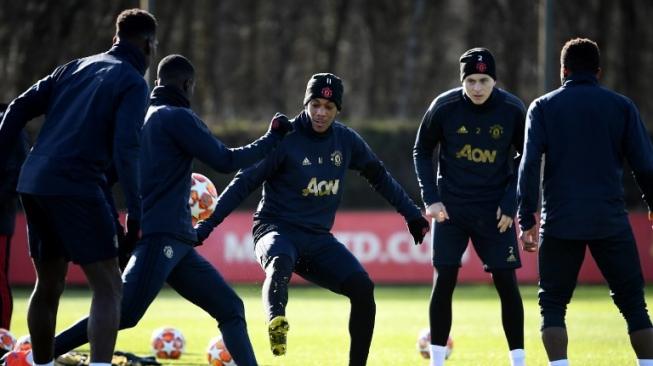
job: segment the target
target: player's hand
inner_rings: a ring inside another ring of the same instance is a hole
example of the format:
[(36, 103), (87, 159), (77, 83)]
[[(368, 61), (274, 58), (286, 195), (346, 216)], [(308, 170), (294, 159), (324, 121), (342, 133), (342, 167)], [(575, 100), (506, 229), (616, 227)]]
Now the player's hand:
[(197, 236), (197, 240), (198, 240), (195, 246), (203, 245), (203, 241), (207, 239), (213, 230), (214, 229), (208, 222), (204, 221), (200, 221), (195, 227), (196, 232)]
[(411, 220), (407, 222), (407, 224), (409, 231), (413, 237), (415, 245), (421, 244), (425, 236), (428, 232), (430, 228), (429, 222), (421, 216)]
[(443, 222), (449, 219), (449, 216), (445, 207), (442, 202), (437, 202), (432, 204), (426, 208), (426, 216), (430, 218), (434, 219), (439, 223)]
[(123, 270), (127, 264), (136, 245), (136, 244), (140, 239), (140, 223), (138, 220), (132, 219), (128, 216), (126, 222), (127, 230), (124, 236), (124, 240), (121, 242), (119, 242), (119, 257), (118, 255), (120, 269)]
[(496, 217), (498, 221), (497, 228), (498, 228), (500, 233), (504, 233), (507, 230), (512, 227), (513, 223), (513, 218), (502, 214), (501, 208), (499, 207), (498, 207), (496, 215)]
[(539, 242), (539, 238), (537, 225), (534, 226), (527, 230), (521, 232), (519, 240), (522, 242), (522, 249), (526, 252), (536, 252), (538, 248)]
[(269, 131), (276, 133), (284, 137), (288, 132), (292, 131), (293, 127), (287, 116), (281, 113), (277, 112), (273, 117), (270, 122)]

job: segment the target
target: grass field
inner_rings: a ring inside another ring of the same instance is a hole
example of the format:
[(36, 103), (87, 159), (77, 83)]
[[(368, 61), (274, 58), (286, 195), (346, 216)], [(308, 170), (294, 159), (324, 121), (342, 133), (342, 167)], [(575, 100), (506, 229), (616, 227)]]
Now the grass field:
[[(346, 365), (349, 340), (347, 330), (349, 303), (345, 298), (316, 287), (292, 287), (287, 314), (291, 325), (288, 353), (285, 357), (273, 357), (269, 351), (265, 321), (260, 300), (260, 286), (240, 286), (235, 288), (245, 302), (249, 331), (259, 363), (263, 365), (303, 366), (318, 365)], [(569, 356), (574, 365), (636, 365), (635, 357), (630, 348), (624, 322), (608, 295), (608, 288), (600, 286), (578, 287), (568, 313), (568, 328), (570, 339)], [(415, 342), (419, 330), (428, 326), (427, 308), (430, 288), (423, 286), (376, 286), (377, 311), (375, 332), (368, 365), (429, 365), (416, 351)], [(481, 285), (458, 287), (454, 295), (454, 320), (452, 332), (454, 351), (447, 365), (508, 365), (507, 348), (500, 321), (498, 300), (493, 287)], [(117, 349), (142, 354), (149, 354), (149, 339), (153, 329), (166, 325), (174, 326), (182, 331), (187, 341), (187, 350), (180, 360), (168, 364), (175, 365), (206, 365), (205, 356), (206, 342), (219, 333), (212, 319), (169, 289), (165, 289), (152, 305), (138, 327), (120, 332)], [(539, 338), (539, 317), (535, 286), (521, 287), (525, 305), (525, 336), (528, 366), (547, 365), (545, 354)], [(61, 304), (57, 330), (63, 329), (88, 312), (89, 300), (87, 289), (67, 289)], [(17, 289), (15, 293), (15, 305), (12, 330), (15, 336), (26, 334), (26, 304), (30, 289)], [(647, 287), (647, 303), (653, 304), (653, 287)], [(88, 345), (79, 350), (88, 351)]]

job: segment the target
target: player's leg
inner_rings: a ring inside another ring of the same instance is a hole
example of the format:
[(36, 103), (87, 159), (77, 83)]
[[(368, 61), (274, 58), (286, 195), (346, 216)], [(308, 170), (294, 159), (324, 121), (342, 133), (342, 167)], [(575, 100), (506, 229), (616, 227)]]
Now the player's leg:
[(21, 198), (26, 215), (28, 227), (30, 255), (32, 259), (36, 273), (37, 280), (29, 300), (27, 312), (27, 323), (31, 339), (33, 359), (36, 363), (45, 364), (54, 360), (52, 352), (57, 313), (60, 297), (64, 289), (68, 263), (63, 245), (55, 228), (52, 224), (47, 211), (38, 197), (23, 194)]
[(484, 269), (492, 274), (494, 284), (500, 299), (502, 324), (510, 351), (509, 355), (512, 366), (523, 366), (525, 361), (524, 340), (524, 313), (523, 304), (514, 269), (521, 267), (520, 257), (516, 237), (516, 231), (514, 226), (502, 233), (497, 229), (496, 208), (493, 204), (485, 207), (481, 206), (474, 213), (476, 225), (471, 236), (474, 247), (484, 265)]
[(0, 327), (9, 330), (11, 323), (11, 319), (13, 308), (13, 299), (11, 290), (8, 279), (9, 263), (11, 243), (12, 235), (0, 235)]
[(453, 205), (447, 206), (450, 219), (440, 223), (433, 221), (432, 240), (432, 263), (435, 268), (433, 286), (429, 303), (429, 323), (431, 338), (430, 352), (431, 356), (431, 365), (443, 365), (446, 355), (446, 345), (452, 325), (452, 300), (462, 256), (467, 246), (469, 239), (467, 229), (464, 225), (464, 218), (460, 213), (460, 208)]
[(179, 294), (211, 315), (217, 322), (227, 348), (230, 352), (236, 364), (242, 366), (255, 366), (257, 363), (248, 333), (243, 302), (235, 292), (224, 280), (217, 270), (193, 249), (184, 257), (171, 273), (168, 279), (169, 285), (176, 290)]
[(257, 258), (265, 272), (266, 276), (262, 289), (262, 299), (269, 322), (268, 331), (270, 339), (271, 350), (276, 356), (285, 354), (287, 346), (287, 339), (286, 335), (289, 329), (288, 321), (285, 316), (285, 310), (288, 300), (288, 284), (295, 266), (297, 251), (291, 240), (292, 236), (300, 234), (290, 230), (278, 230), (269, 232), (256, 241), (255, 248)]
[(578, 274), (584, 259), (585, 251), (585, 245), (584, 241), (564, 240), (545, 235), (540, 238), (540, 246), (538, 254), (538, 269), (540, 277), (539, 285), (540, 289), (538, 294), (541, 317), (542, 317), (541, 336), (549, 361), (567, 360), (568, 339), (565, 320), (567, 306), (570, 301), (576, 286)]
[(329, 289), (334, 292), (349, 297), (351, 307), (348, 327), (351, 341), (349, 356), (349, 366), (366, 365), (372, 339), (375, 321), (376, 307), (374, 296), (374, 284), (358, 260), (340, 243), (330, 234), (315, 235), (305, 238), (312, 248), (298, 260), (295, 271), (304, 278), (318, 285)]
[(623, 233), (612, 238), (591, 241), (589, 245), (590, 251), (603, 275), (606, 279), (610, 288), (613, 301), (619, 309), (627, 323), (631, 344), (639, 360), (653, 360), (653, 327), (648, 313), (644, 295), (644, 281), (641, 269), (641, 265), (635, 240), (629, 226)]
[[(126, 268), (122, 279), (123, 293), (120, 305), (120, 320), (119, 329), (135, 327), (162, 287), (172, 270), (191, 248), (189, 245), (180, 243), (174, 240), (170, 240), (163, 236), (143, 238), (135, 248), (130, 261)], [(87, 330), (90, 318), (84, 318), (56, 336), (55, 343), (55, 357), (68, 352), (88, 342)]]

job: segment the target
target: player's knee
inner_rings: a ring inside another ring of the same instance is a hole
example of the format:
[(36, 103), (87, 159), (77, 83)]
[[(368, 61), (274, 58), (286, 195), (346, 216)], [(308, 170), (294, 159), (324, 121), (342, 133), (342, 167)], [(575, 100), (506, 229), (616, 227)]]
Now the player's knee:
[(621, 288), (617, 291), (612, 292), (613, 301), (619, 309), (627, 323), (629, 333), (651, 327), (651, 321), (647, 311), (643, 288), (643, 282), (637, 283), (637, 281), (633, 281), (633, 282)]
[(554, 293), (541, 290), (539, 294), (539, 303), (542, 320), (541, 328), (542, 330), (549, 327), (557, 327), (566, 328), (565, 318), (567, 305), (571, 296), (566, 294), (554, 294)]
[(138, 323), (141, 317), (141, 316), (135, 314), (127, 313), (122, 313), (121, 315), (119, 327), (121, 329), (127, 329), (135, 327)]
[(511, 269), (507, 269), (503, 270), (495, 270), (491, 272), (495, 286), (499, 295), (502, 300), (517, 300), (521, 301), (521, 297), (518, 286), (515, 271)]
[(270, 278), (275, 282), (283, 282), (287, 284), (290, 280), (293, 270), (293, 263), (290, 257), (283, 255), (279, 256), (274, 256), (266, 266), (266, 276)]
[(342, 291), (344, 295), (350, 298), (352, 302), (364, 302), (374, 304), (374, 284), (366, 272), (357, 272), (348, 277), (343, 283), (342, 287)]

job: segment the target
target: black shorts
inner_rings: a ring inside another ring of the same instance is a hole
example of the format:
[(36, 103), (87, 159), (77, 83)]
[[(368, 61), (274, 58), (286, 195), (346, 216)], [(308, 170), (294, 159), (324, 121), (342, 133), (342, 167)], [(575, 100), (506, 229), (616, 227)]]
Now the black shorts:
[(45, 196), (26, 194), (20, 194), (27, 221), (30, 256), (36, 260), (45, 260), (55, 258), (64, 258), (77, 264), (83, 265), (109, 259), (117, 256), (118, 243), (114, 221), (110, 208), (105, 199), (100, 197), (79, 197)]
[(310, 233), (288, 225), (274, 226), (273, 230), (269, 230), (256, 241), (255, 248), (256, 255), (264, 271), (273, 256), (287, 255), (294, 264), (294, 272), (311, 282), (339, 294), (342, 293), (341, 285), (353, 274), (359, 272), (366, 273), (364, 268), (351, 252), (330, 233)]
[(496, 213), (498, 205), (492, 204), (480, 204), (458, 205), (445, 205), (449, 219), (441, 223), (434, 222), (432, 233), (432, 262), (434, 267), (443, 266), (461, 266), (461, 259), (470, 239), (476, 252), (484, 264), (484, 270), (488, 272), (497, 269), (513, 269), (521, 267), (520, 257), (516, 237), (515, 225), (500, 234), (497, 224)]
[(644, 283), (638, 251), (631, 228), (627, 225), (620, 233), (603, 239), (583, 240), (571, 240), (555, 238), (544, 234), (541, 238), (541, 243), (538, 254), (538, 263), (540, 279), (539, 284), (541, 289), (539, 293), (540, 304), (545, 312), (550, 304), (568, 304), (576, 286), (578, 275), (585, 257), (586, 248), (589, 248), (590, 252), (602, 274), (608, 283), (612, 293), (620, 293), (622, 289), (633, 288), (643, 288)]

